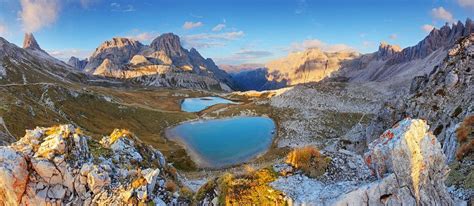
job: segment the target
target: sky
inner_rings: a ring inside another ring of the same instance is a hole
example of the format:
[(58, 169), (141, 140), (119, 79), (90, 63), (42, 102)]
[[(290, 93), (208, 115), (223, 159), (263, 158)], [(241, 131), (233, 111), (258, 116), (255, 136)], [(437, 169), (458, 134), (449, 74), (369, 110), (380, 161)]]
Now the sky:
[(368, 53), (376, 51), (380, 42), (399, 45), (403, 48), (414, 45), (425, 37), (433, 27), (439, 28), (447, 22), (465, 21), (467, 17), (474, 18), (474, 0), (284, 0), (126, 0), (0, 0), (0, 36), (17, 45), (22, 45), (24, 32), (32, 32), (43, 49), (59, 59), (66, 60), (71, 56), (86, 58), (103, 42), (114, 37), (126, 37), (136, 39), (147, 45), (160, 34), (171, 32), (180, 36), (183, 46), (188, 49), (194, 47), (205, 57), (213, 58), (218, 64), (264, 63), (287, 55), (288, 53), (316, 47), (329, 52), (344, 50), (351, 50), (363, 53)]

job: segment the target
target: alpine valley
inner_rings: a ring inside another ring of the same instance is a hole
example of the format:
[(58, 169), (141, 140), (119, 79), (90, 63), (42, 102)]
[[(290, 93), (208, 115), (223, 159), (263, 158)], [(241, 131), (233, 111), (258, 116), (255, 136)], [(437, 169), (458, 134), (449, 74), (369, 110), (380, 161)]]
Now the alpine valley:
[[(22, 48), (0, 37), (0, 205), (397, 205), (474, 205), (474, 22), (469, 18), (464, 22), (460, 21), (433, 29), (416, 45), (404, 48), (383, 42), (375, 52), (364, 54), (350, 50), (332, 52), (319, 48), (309, 48), (260, 64), (218, 65), (210, 58), (204, 58), (196, 48), (185, 49), (184, 39), (173, 33), (164, 33), (152, 39), (148, 45), (132, 38), (115, 37), (100, 44), (86, 60), (71, 56), (67, 62), (57, 59), (41, 48), (32, 33), (25, 34)], [(220, 164), (210, 164), (217, 155)]]

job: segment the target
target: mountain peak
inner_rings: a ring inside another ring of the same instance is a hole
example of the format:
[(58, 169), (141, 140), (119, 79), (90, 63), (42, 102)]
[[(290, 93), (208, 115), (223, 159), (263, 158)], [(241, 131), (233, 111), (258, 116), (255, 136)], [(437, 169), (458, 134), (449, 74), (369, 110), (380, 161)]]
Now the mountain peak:
[(402, 51), (402, 49), (397, 45), (392, 45), (385, 42), (381, 42), (379, 46), (379, 48), (377, 52), (377, 59), (381, 59), (383, 60), (387, 59), (391, 57), (395, 54)]
[(23, 48), (26, 49), (36, 50), (44, 52), (40, 47), (32, 33), (25, 33), (23, 45)]
[(182, 56), (186, 55), (184, 50), (181, 46), (180, 37), (172, 33), (165, 33), (153, 40), (150, 46), (154, 49), (157, 50), (161, 50), (165, 52), (170, 57)]

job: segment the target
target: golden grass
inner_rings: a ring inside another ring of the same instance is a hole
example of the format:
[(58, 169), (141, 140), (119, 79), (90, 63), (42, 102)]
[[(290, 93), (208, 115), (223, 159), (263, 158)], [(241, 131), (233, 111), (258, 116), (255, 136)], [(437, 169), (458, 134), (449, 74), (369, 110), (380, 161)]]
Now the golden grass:
[(474, 153), (474, 115), (473, 115), (466, 117), (456, 131), (457, 138), (459, 143), (459, 146), (456, 153), (456, 159), (461, 160), (465, 157), (473, 153)]
[(323, 174), (329, 165), (330, 159), (323, 156), (316, 148), (311, 146), (306, 146), (308, 147), (297, 148), (292, 151), (287, 155), (286, 159), (286, 163), (287, 163), (298, 169), (300, 169), (307, 175), (311, 177), (317, 177)]
[(121, 138), (130, 138), (134, 135), (129, 130), (123, 129), (114, 129), (114, 130), (110, 135), (110, 144), (112, 144), (116, 141)]
[(218, 189), (220, 193), (219, 200), (219, 204), (224, 205), (284, 205), (285, 203), (283, 194), (279, 191), (273, 189), (268, 184), (276, 179), (277, 175), (269, 169), (266, 168), (239, 176), (235, 176), (228, 174), (223, 175), (217, 182)]

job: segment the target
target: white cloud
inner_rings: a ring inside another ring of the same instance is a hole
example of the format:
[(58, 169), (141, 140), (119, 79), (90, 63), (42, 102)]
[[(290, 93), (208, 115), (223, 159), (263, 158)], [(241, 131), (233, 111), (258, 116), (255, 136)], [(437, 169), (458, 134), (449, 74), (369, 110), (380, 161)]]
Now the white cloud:
[(136, 11), (136, 10), (133, 5), (129, 4), (125, 5), (122, 5), (116, 2), (112, 2), (110, 5), (111, 9), (111, 11), (118, 12), (131, 12)]
[(74, 56), (78, 58), (83, 59), (87, 58), (91, 55), (93, 51), (78, 49), (59, 49), (57, 50), (48, 50), (47, 52), (52, 56), (56, 58), (61, 60), (66, 61), (72, 56)]
[(422, 26), (421, 25), (421, 29), (427, 33), (431, 32), (435, 27), (432, 25), (426, 24)]
[(187, 21), (183, 24), (182, 28), (183, 28), (187, 30), (192, 29), (203, 26), (203, 23), (201, 22), (195, 22)]
[(307, 49), (316, 48), (318, 48), (322, 50), (322, 51), (329, 52), (350, 51), (355, 51), (355, 49), (347, 45), (343, 44), (328, 44), (318, 39), (308, 39), (301, 42), (296, 42), (291, 44), (289, 48), (285, 49), (291, 52), (303, 51)]
[(136, 31), (131, 35), (127, 36), (127, 38), (133, 39), (142, 42), (149, 42), (156, 38), (158, 35), (159, 37), (159, 33), (155, 32), (147, 32), (137, 33)]
[(57, 20), (60, 8), (58, 0), (20, 0), (21, 7), (21, 11), (19, 12), (19, 16), (22, 22), (23, 26), (23, 30), (27, 32), (34, 32), (39, 30), (44, 27), (53, 24)]
[(443, 20), (450, 23), (455, 21), (452, 14), (448, 11), (442, 7), (437, 7), (439, 8), (433, 8), (431, 12), (431, 14), (433, 18)]
[(469, 8), (473, 8), (474, 10), (474, 0), (459, 0), (457, 1), (460, 6), (462, 7)]
[(371, 41), (363, 41), (362, 44), (364, 48), (372, 47), (375, 46), (375, 43)]
[(388, 37), (393, 40), (394, 40), (398, 39), (398, 35), (396, 34), (392, 34)]
[(211, 30), (216, 32), (219, 31), (220, 31), (226, 27), (226, 25), (221, 23), (222, 24), (218, 24)]
[(221, 46), (225, 46), (226, 42), (236, 40), (241, 38), (245, 35), (243, 31), (233, 31), (235, 32), (213, 33), (204, 33), (184, 36), (183, 39), (186, 46), (198, 48), (207, 48)]

